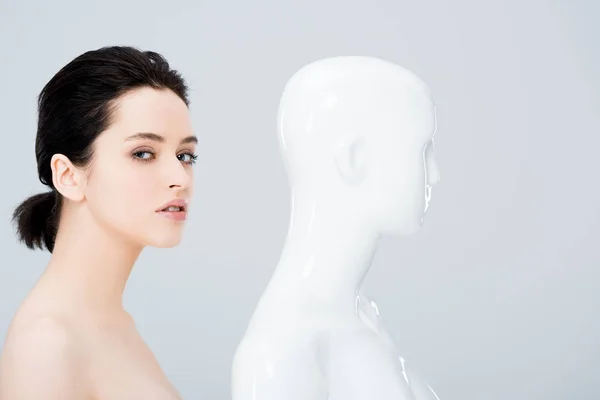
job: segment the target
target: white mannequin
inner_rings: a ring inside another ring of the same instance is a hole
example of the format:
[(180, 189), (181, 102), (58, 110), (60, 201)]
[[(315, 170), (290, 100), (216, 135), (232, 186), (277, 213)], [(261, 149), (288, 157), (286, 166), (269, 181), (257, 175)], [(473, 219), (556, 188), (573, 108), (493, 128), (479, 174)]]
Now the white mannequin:
[(299, 70), (287, 83), (280, 104), (278, 119), (278, 135), (292, 193), (292, 211), (287, 240), (279, 263), (257, 307), (234, 358), (232, 372), (232, 400), (421, 400), (438, 399), (430, 387), (407, 370), (392, 341), (381, 325), (376, 305), (365, 298), (360, 286), (369, 268), (381, 234), (411, 234), (419, 228), (428, 205), (431, 187), (439, 176), (433, 157), (433, 138), (436, 128), (435, 107), (425, 84), (410, 71), (386, 61), (368, 57), (335, 57), (314, 62)]

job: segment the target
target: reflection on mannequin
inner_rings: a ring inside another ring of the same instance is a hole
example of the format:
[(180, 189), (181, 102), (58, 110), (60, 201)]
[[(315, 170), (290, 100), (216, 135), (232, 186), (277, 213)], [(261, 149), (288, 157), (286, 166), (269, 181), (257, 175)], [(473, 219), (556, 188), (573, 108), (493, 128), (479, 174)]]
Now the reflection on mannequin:
[(382, 234), (410, 235), (420, 227), (429, 203), (430, 191), (439, 176), (433, 157), (433, 138), (436, 128), (435, 106), (424, 83), (411, 72), (384, 60), (366, 57), (335, 57), (314, 62), (301, 69), (288, 81), (281, 100), (278, 118), (279, 141), (291, 188), (292, 206), (290, 226), (280, 261), (253, 315), (246, 333), (235, 354), (232, 373), (232, 400), (409, 400), (438, 399), (430, 387), (409, 371), (381, 324), (376, 305), (365, 298), (360, 289)]

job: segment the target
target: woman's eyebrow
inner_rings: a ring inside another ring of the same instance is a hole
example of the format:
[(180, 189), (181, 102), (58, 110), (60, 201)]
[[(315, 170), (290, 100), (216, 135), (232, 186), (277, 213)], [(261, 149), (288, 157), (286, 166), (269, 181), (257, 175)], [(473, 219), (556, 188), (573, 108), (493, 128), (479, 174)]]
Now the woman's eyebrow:
[[(126, 138), (125, 141), (139, 140), (143, 139), (155, 141), (161, 143), (165, 143), (165, 138), (161, 135), (149, 132), (143, 132), (141, 133), (137, 133)], [(197, 144), (198, 140), (196, 136), (192, 135), (185, 138), (181, 140), (181, 144), (193, 143)]]

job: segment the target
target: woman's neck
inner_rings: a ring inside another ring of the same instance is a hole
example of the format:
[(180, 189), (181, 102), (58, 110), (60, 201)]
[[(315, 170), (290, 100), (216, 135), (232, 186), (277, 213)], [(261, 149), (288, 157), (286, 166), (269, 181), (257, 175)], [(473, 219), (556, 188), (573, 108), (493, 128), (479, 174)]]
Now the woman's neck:
[(92, 312), (118, 312), (123, 310), (123, 293), (134, 264), (142, 250), (142, 246), (133, 244), (114, 232), (110, 232), (97, 223), (85, 206), (63, 210), (52, 256), (45, 272), (40, 280), (39, 284), (56, 291), (53, 299), (67, 306)]

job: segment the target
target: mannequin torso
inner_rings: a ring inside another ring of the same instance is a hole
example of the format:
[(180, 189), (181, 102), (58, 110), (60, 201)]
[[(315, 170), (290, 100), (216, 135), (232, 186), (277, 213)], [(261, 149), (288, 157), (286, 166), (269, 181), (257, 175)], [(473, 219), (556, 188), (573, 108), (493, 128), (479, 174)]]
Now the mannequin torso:
[(342, 312), (314, 307), (297, 307), (294, 301), (287, 303), (278, 298), (279, 312), (264, 303), (269, 301), (269, 290), (267, 289), (236, 352), (233, 365), (233, 399), (274, 399), (282, 397), (292, 400), (345, 400), (350, 399), (439, 400), (432, 388), (409, 368), (405, 360), (400, 356), (392, 339), (383, 326), (377, 306), (361, 292), (355, 297), (354, 312)]
[(385, 61), (367, 57), (336, 57), (315, 62), (301, 69), (288, 81), (280, 104), (278, 133), (285, 166), (289, 177), (292, 203), (290, 225), (280, 261), (252, 317), (234, 358), (232, 376), (232, 400), (438, 400), (433, 390), (407, 367), (384, 328), (376, 305), (366, 298), (362, 290), (362, 283), (377, 249), (380, 236), (387, 233), (411, 234), (419, 228), (429, 203), (430, 189), (438, 179), (437, 167), (433, 159), (433, 138), (436, 128), (435, 108), (425, 85), (409, 71)]

